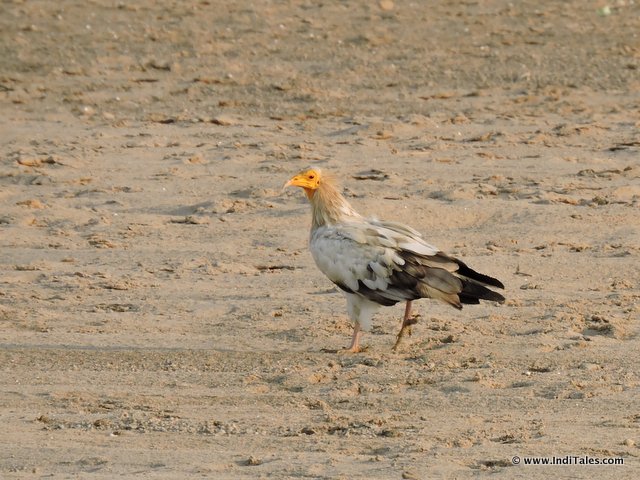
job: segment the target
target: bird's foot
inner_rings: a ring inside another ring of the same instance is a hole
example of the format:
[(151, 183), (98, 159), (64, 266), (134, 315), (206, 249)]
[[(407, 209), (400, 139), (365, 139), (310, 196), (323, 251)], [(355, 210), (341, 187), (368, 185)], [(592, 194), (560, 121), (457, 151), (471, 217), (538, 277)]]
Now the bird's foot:
[(410, 317), (404, 320), (401, 329), (397, 335), (396, 341), (391, 350), (396, 351), (400, 345), (402, 339), (406, 334), (410, 336), (412, 335), (412, 325), (417, 324), (420, 317), (420, 315), (418, 314)]
[(392, 348), (392, 351), (397, 351), (397, 350), (400, 345), (401, 341), (405, 334), (406, 331), (410, 337), (411, 335), (411, 330), (410, 326), (408, 327), (403, 327), (397, 335), (395, 344)]
[(346, 348), (344, 348), (340, 351), (343, 353), (359, 353), (363, 351), (364, 350), (362, 347), (355, 345), (357, 346), (353, 346)]

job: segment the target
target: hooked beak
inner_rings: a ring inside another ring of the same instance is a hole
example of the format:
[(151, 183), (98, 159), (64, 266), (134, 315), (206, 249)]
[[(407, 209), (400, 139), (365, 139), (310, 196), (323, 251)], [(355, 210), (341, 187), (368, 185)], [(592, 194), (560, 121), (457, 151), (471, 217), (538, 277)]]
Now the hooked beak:
[(281, 192), (282, 193), (289, 187), (294, 185), (293, 181), (295, 177), (286, 182), (283, 186)]

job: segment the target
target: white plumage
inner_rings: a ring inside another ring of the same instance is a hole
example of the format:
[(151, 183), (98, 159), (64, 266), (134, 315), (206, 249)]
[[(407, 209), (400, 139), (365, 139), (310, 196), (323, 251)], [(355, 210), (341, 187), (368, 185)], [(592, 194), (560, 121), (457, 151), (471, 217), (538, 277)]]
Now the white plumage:
[(419, 232), (403, 224), (364, 218), (356, 212), (338, 190), (332, 178), (324, 174), (318, 169), (309, 169), (293, 177), (285, 186), (299, 186), (303, 188), (312, 206), (312, 225), (309, 243), (311, 252), (318, 267), (328, 278), (346, 293), (348, 314), (354, 323), (354, 333), (349, 351), (358, 352), (361, 332), (371, 330), (373, 315), (381, 305), (388, 306), (403, 301), (407, 302), (404, 319), (395, 347), (396, 349), (404, 332), (413, 323), (410, 314), (411, 301), (420, 298), (435, 298), (446, 302), (457, 308), (462, 308), (462, 303), (479, 303), (479, 299), (504, 301), (504, 297), (485, 286), (504, 288), (500, 281), (474, 271), (459, 260), (448, 256), (424, 240)]

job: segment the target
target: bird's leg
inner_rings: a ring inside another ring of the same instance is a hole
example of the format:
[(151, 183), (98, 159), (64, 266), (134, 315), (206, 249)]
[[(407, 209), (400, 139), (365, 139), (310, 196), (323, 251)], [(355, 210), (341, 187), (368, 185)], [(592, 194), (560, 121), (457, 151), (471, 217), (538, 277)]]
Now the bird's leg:
[(408, 300), (406, 304), (404, 316), (401, 328), (399, 332), (395, 343), (392, 349), (396, 351), (406, 331), (411, 336), (411, 326), (417, 323), (417, 316), (411, 316), (411, 309), (412, 301)]
[(361, 351), (359, 344), (361, 336), (362, 336), (362, 332), (360, 328), (360, 325), (357, 321), (355, 324), (350, 346), (344, 351), (352, 353), (357, 353)]
[(334, 354), (339, 352), (352, 353), (358, 353), (362, 351), (362, 349), (359, 344), (363, 332), (360, 328), (359, 323), (355, 323), (354, 329), (352, 337), (350, 346), (341, 350), (329, 349), (324, 348), (320, 350), (325, 353), (332, 353)]

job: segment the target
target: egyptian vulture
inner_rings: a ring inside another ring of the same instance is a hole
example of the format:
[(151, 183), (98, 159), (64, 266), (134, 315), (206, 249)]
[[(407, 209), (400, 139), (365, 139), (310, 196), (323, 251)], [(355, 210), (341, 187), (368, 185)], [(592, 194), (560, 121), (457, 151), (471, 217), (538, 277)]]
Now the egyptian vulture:
[(340, 192), (333, 177), (317, 168), (312, 168), (295, 175), (284, 185), (302, 187), (312, 208), (312, 222), (309, 243), (311, 253), (318, 267), (346, 296), (348, 313), (354, 325), (353, 336), (347, 352), (359, 352), (362, 332), (371, 330), (373, 314), (382, 306), (390, 306), (400, 302), (407, 302), (402, 325), (393, 348), (397, 349), (402, 337), (416, 321), (411, 315), (411, 301), (422, 298), (431, 298), (445, 302), (460, 310), (463, 304), (477, 304), (482, 300), (501, 302), (505, 301), (504, 296), (486, 287), (505, 288), (499, 280), (475, 271), (460, 260), (446, 254), (424, 240), (419, 232), (403, 224), (364, 217), (357, 213)]

